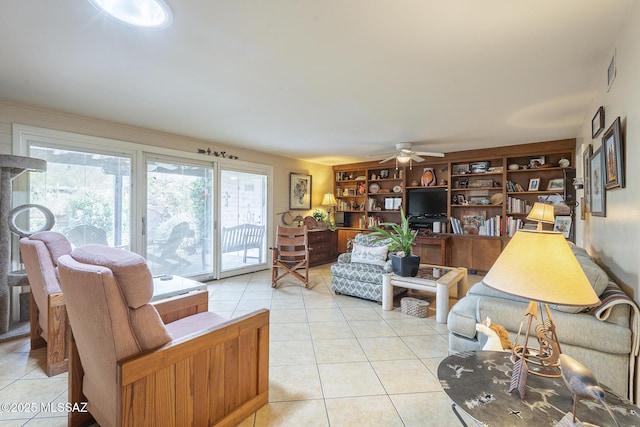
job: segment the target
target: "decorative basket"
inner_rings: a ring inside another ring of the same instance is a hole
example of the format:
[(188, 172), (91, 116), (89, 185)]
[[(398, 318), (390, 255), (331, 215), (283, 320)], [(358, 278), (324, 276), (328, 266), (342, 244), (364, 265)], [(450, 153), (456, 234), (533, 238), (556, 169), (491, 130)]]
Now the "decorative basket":
[(416, 317), (423, 318), (427, 317), (427, 312), (429, 304), (430, 304), (428, 300), (421, 300), (416, 298), (410, 297), (401, 298), (401, 309), (402, 313)]

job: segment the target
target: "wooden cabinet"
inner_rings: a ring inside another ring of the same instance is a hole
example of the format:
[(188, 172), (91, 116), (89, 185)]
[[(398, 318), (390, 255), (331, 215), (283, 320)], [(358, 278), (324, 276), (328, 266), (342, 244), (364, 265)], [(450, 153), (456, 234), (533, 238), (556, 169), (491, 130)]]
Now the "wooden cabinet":
[(456, 266), (463, 266), (467, 268), (472, 272), (474, 271), (487, 272), (491, 267), (502, 251), (509, 239), (502, 237), (492, 237), (473, 235), (451, 235), (452, 239), (451, 250), (451, 265)]
[(327, 230), (312, 230), (308, 232), (310, 255), (309, 265), (314, 266), (336, 261), (338, 251), (338, 232)]
[(358, 234), (363, 232), (367, 232), (369, 231), (358, 229), (337, 229), (338, 239), (338, 252), (339, 254), (348, 252), (348, 240), (354, 238)]

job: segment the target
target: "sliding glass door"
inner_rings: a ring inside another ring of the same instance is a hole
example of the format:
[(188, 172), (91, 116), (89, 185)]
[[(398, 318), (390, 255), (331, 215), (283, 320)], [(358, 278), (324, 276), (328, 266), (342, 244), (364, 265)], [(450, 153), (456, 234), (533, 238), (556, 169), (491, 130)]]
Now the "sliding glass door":
[(268, 254), (266, 249), (267, 243), (267, 173), (233, 169), (222, 167), (220, 177), (220, 242), (221, 276), (227, 276), (241, 272), (256, 271), (265, 267)]
[[(153, 275), (179, 275), (201, 280), (210, 280), (269, 268), (270, 255), (268, 251), (272, 208), (270, 184), (273, 172), (272, 167), (243, 161), (209, 160), (195, 154), (76, 134), (15, 125), (14, 133), (18, 135), (19, 143), (14, 149), (19, 154), (47, 160), (47, 172), (25, 174), (24, 190), (13, 191), (19, 203), (42, 204), (54, 213), (56, 230), (66, 235), (74, 246), (97, 243), (130, 250), (145, 256)], [(19, 218), (20, 225), (29, 230), (40, 229), (46, 218), (33, 208)]]
[[(55, 220), (54, 230), (66, 235), (74, 247), (91, 243), (102, 244), (129, 249), (130, 243), (131, 171), (131, 157), (55, 148), (33, 144), (30, 148), (29, 156), (47, 160), (47, 172), (30, 174), (30, 203), (44, 205), (53, 213)], [(37, 229), (40, 224), (32, 224), (30, 229)]]
[(200, 165), (161, 159), (146, 159), (146, 214), (143, 231), (146, 237), (146, 256), (153, 275), (177, 275), (209, 278), (213, 277), (214, 272), (212, 247), (213, 237), (213, 165)]

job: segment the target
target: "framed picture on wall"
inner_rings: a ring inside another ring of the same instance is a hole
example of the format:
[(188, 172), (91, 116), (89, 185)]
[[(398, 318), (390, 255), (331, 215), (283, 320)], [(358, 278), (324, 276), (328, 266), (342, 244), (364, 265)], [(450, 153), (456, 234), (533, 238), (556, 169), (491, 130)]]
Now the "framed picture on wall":
[(604, 129), (604, 109), (601, 105), (592, 119), (592, 139), (596, 138)]
[(591, 214), (594, 216), (600, 216), (604, 217), (606, 213), (606, 199), (604, 189), (603, 164), (602, 153), (602, 149), (600, 146), (592, 155), (590, 159), (590, 182), (591, 204)]
[(604, 177), (605, 181), (605, 186), (606, 190), (618, 187), (624, 188), (624, 171), (622, 147), (620, 117), (617, 117), (616, 119), (604, 134), (602, 142), (605, 171)]
[(311, 209), (311, 195), (312, 179), (311, 175), (294, 173), (290, 173), (290, 184), (289, 207), (291, 209)]
[(591, 212), (591, 200), (590, 193), (591, 195), (590, 178), (590, 159), (592, 155), (592, 148), (591, 144), (587, 144), (583, 150), (583, 170), (584, 200), (584, 204), (583, 204), (585, 212)]

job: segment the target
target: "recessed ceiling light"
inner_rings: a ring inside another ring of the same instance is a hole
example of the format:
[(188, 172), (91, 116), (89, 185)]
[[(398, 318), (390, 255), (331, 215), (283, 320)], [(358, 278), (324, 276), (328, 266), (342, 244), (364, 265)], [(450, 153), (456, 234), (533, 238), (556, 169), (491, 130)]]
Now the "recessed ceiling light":
[(89, 2), (101, 11), (105, 12), (113, 18), (122, 23), (134, 26), (148, 28), (164, 28), (170, 25), (172, 18), (172, 14), (168, 5), (162, 0), (89, 0)]

